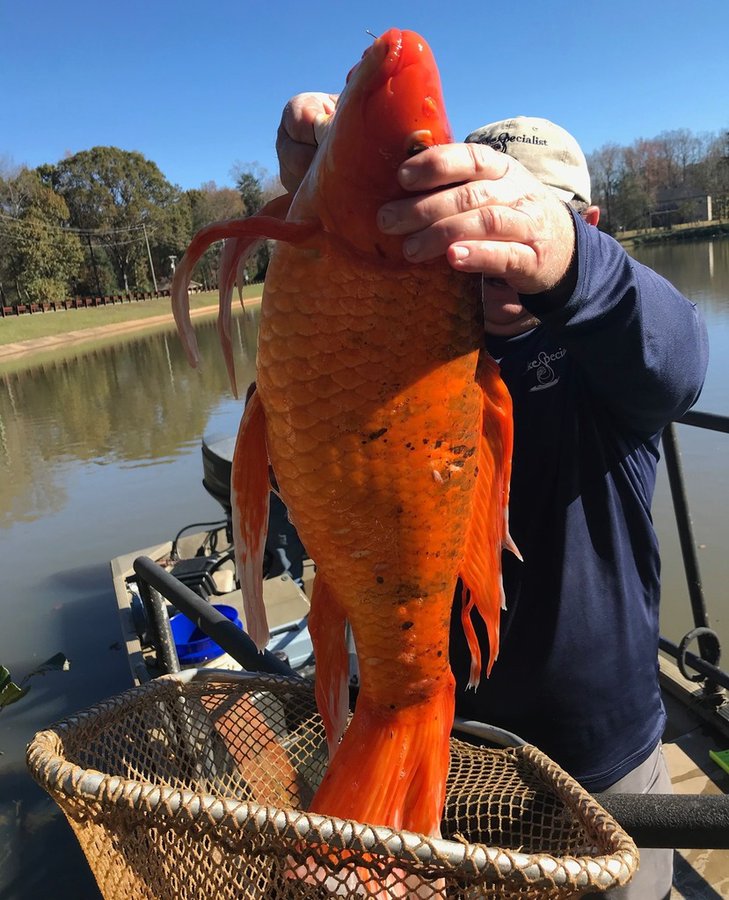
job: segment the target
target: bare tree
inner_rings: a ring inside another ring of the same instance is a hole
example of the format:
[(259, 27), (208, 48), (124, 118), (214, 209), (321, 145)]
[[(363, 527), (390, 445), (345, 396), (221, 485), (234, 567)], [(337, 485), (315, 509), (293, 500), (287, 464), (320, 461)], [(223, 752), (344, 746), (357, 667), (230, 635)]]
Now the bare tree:
[(616, 230), (618, 223), (614, 222), (615, 196), (618, 191), (624, 168), (624, 149), (616, 144), (610, 143), (595, 151), (588, 157), (588, 166), (591, 174), (593, 202), (599, 204), (604, 211), (604, 227), (612, 233)]

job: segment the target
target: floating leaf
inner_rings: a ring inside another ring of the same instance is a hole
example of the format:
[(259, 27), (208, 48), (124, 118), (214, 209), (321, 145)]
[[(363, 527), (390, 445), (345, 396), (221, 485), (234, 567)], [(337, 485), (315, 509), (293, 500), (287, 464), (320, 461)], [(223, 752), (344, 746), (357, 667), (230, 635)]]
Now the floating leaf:
[(0, 709), (16, 702), (27, 694), (30, 689), (29, 681), (35, 676), (43, 676), (50, 672), (57, 671), (67, 671), (70, 667), (70, 662), (64, 653), (60, 652), (55, 654), (23, 678), (19, 685), (12, 682), (9, 670), (5, 666), (0, 666)]
[(12, 682), (10, 678), (10, 671), (6, 668), (0, 665), (0, 709), (20, 700), (29, 690), (21, 687)]

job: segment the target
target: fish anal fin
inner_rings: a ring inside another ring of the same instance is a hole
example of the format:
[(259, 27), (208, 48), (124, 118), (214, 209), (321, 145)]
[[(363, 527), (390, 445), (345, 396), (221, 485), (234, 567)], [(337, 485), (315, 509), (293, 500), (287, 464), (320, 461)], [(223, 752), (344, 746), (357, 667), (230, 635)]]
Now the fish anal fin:
[(262, 573), (266, 537), (268, 525), (270, 480), (265, 431), (265, 415), (258, 394), (254, 391), (247, 404), (239, 429), (233, 457), (231, 479), (232, 522), (237, 574), (241, 586), (247, 630), (260, 651), (265, 647), (270, 637), (263, 597)]
[(498, 655), (500, 632), (500, 618), (504, 600), (501, 572), (501, 550), (508, 547), (518, 553), (508, 532), (508, 506), (513, 440), (513, 426), (511, 398), (500, 376), (498, 365), (484, 352), (479, 362), (477, 377), (483, 392), (483, 413), (474, 504), (466, 538), (464, 558), (460, 574), (463, 585), (461, 618), (472, 659), (469, 687), (476, 687), (481, 677), (481, 653), (471, 619), (472, 609), (476, 608), (486, 624), (489, 642), (488, 676)]
[(316, 663), (315, 690), (318, 708), (326, 729), (330, 760), (333, 758), (345, 729), (349, 712), (349, 660), (346, 639), (346, 617), (335, 596), (321, 573), (317, 572), (313, 586), (308, 624), (313, 646)]

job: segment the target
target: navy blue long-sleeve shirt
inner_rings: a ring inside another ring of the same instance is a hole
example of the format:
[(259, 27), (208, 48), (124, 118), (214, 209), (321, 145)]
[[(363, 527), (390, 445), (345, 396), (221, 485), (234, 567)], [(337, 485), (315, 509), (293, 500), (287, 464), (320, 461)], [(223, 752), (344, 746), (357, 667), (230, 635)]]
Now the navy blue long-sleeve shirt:
[[(659, 551), (650, 513), (662, 428), (693, 405), (701, 389), (709, 356), (706, 329), (696, 307), (660, 276), (630, 258), (618, 243), (575, 216), (578, 272), (574, 293), (562, 304), (545, 294), (520, 299), (542, 324), (525, 334), (510, 338), (487, 337), (487, 349), (498, 361), (513, 400), (515, 437), (509, 514), (510, 532), (525, 561), (504, 553), (504, 584), (507, 608), (502, 615), (501, 648), (491, 675), (474, 691), (466, 689), (470, 658), (455, 611), (451, 657), (458, 687), (457, 714), (510, 729), (541, 748), (590, 790), (603, 790), (647, 758), (661, 736), (665, 722), (657, 665), (660, 579)], [(483, 648), (489, 641), (477, 614), (473, 616)]]

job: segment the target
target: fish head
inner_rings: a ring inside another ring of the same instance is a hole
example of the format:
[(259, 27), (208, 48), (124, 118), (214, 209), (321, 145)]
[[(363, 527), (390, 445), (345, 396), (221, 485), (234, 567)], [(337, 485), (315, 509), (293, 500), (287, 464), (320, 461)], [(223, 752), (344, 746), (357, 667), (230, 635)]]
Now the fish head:
[(395, 260), (402, 260), (402, 237), (384, 235), (377, 226), (376, 213), (382, 203), (409, 195), (398, 183), (397, 173), (400, 166), (409, 157), (434, 145), (453, 142), (444, 104), (439, 72), (432, 52), (423, 38), (414, 32), (390, 29), (375, 40), (349, 74), (330, 121), (324, 130), (313, 164), (301, 189), (307, 201), (316, 206), (316, 213), (325, 229), (364, 252)]

